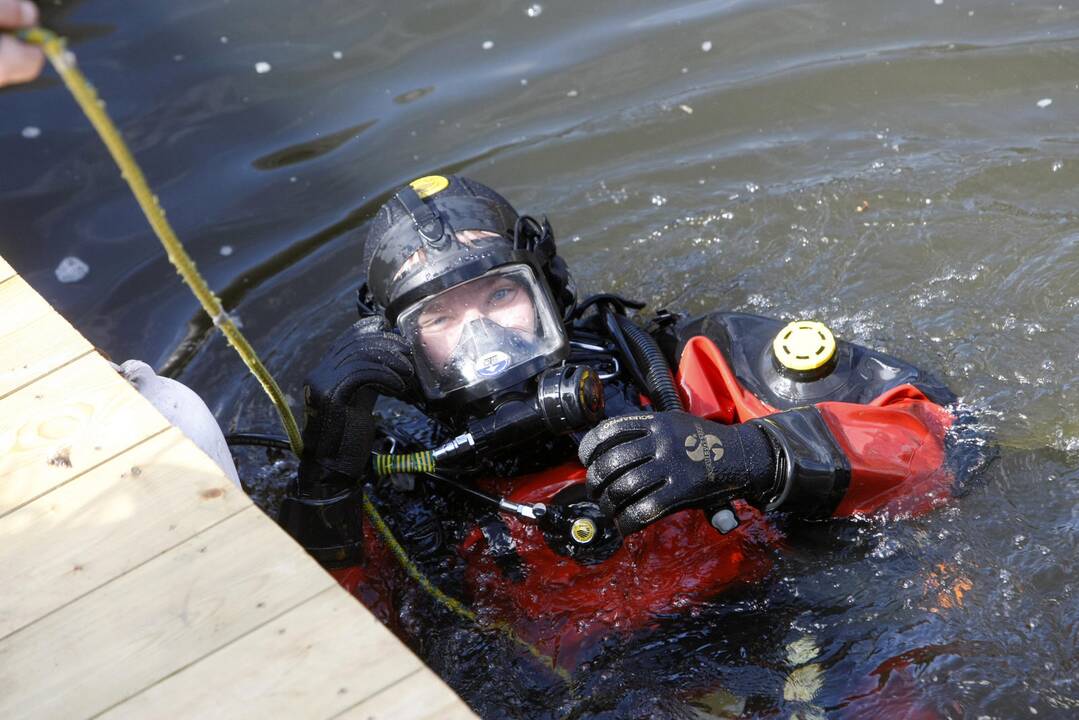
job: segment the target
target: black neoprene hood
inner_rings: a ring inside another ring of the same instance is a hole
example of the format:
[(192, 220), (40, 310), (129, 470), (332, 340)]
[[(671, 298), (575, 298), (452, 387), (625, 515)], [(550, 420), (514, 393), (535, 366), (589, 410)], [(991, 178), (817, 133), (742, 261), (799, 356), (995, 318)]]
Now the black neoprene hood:
[[(458, 176), (431, 176), (441, 181), (427, 189), (415, 182), (402, 188), (381, 208), (370, 226), (368, 242), (372, 244), (367, 279), (370, 292), (390, 323), (395, 323), (401, 311), (413, 303), (480, 275), (493, 268), (512, 263), (523, 263), (534, 267), (538, 278), (544, 278), (543, 268), (534, 252), (512, 245), (519, 214), (501, 195), (481, 184)], [(483, 231), (498, 235), (461, 240), (457, 234), (464, 231)]]

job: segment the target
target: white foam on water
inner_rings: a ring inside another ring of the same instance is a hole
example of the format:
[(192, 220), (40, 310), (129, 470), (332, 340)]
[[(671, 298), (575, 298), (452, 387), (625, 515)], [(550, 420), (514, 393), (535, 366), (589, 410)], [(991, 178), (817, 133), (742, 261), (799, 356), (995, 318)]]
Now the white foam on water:
[(89, 266), (82, 260), (75, 256), (69, 256), (62, 259), (54, 271), (56, 278), (62, 283), (75, 283), (85, 278), (89, 271)]
[(710, 41), (705, 41), (701, 43), (701, 50), (704, 52), (710, 52), (714, 44)]
[(340, 60), (343, 58), (343, 54), (341, 51), (337, 50), (332, 53), (332, 57), (336, 60)]
[(1044, 109), (1050, 106), (1053, 102), (1052, 98), (1043, 98), (1037, 101), (1037, 107)]
[(22, 137), (28, 139), (35, 139), (41, 136), (41, 129), (35, 126), (26, 126), (21, 132)]
[(230, 256), (233, 252), (233, 247), (229, 245), (224, 245), (219, 248), (219, 253), (223, 256)]
[(533, 3), (525, 10), (526, 14), (529, 18), (533, 18), (537, 17), (541, 15), (543, 11), (543, 6), (538, 3)]
[(483, 50), (491, 50), (494, 46), (494, 42), (490, 40), (485, 40), (481, 46)]

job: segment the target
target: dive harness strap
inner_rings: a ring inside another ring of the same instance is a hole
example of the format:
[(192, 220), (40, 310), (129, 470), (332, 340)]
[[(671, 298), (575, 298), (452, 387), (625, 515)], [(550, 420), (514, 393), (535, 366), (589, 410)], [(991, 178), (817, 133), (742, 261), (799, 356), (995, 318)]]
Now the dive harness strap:
[(816, 407), (803, 407), (748, 421), (761, 429), (772, 443), (777, 458), (776, 483), (770, 496), (760, 497), (758, 503), (765, 511), (778, 510), (809, 518), (822, 519), (830, 517), (844, 497), (850, 482), (851, 470), (849, 462)]

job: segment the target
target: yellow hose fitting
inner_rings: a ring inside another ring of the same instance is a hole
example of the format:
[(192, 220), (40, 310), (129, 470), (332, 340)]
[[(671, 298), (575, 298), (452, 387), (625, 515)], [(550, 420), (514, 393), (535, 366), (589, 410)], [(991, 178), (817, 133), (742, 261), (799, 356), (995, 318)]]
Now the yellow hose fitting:
[(380, 477), (398, 473), (428, 473), (436, 471), (436, 464), (432, 451), (422, 451), (398, 455), (386, 454), (374, 454), (373, 462), (375, 474)]

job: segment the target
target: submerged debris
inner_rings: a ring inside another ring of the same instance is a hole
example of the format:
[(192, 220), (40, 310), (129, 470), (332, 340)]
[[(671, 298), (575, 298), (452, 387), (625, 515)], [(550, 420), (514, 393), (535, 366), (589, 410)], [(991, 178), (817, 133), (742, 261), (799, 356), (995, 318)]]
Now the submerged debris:
[(54, 272), (57, 279), (62, 283), (74, 283), (83, 279), (89, 273), (89, 266), (79, 258), (75, 256), (68, 256), (63, 259), (56, 268)]

